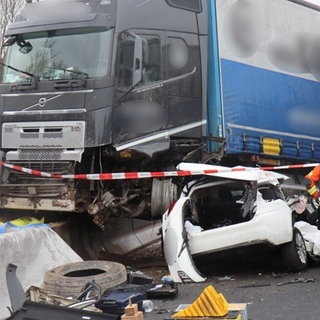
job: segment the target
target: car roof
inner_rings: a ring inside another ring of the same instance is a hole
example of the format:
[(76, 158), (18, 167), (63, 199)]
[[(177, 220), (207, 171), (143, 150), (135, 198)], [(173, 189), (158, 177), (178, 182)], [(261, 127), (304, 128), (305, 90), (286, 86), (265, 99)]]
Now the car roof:
[(237, 180), (257, 182), (259, 184), (268, 183), (276, 185), (289, 178), (288, 176), (272, 171), (265, 171), (261, 168), (256, 168), (240, 166), (232, 167), (219, 166), (215, 165), (182, 162), (177, 166), (177, 170), (187, 171), (191, 171), (191, 175), (204, 175), (214, 177), (224, 178), (233, 180)]

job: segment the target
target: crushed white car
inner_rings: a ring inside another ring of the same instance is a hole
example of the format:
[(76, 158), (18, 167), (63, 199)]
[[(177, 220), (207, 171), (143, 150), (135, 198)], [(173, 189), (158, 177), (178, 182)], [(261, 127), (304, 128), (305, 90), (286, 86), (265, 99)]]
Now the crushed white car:
[(293, 271), (300, 271), (306, 268), (308, 256), (304, 240), (299, 230), (293, 226), (292, 213), (279, 186), (287, 177), (279, 173), (264, 171), (257, 168), (248, 168), (240, 167), (232, 168), (202, 164), (182, 163), (177, 168), (183, 170), (197, 171), (212, 170), (218, 172), (196, 177), (188, 182), (184, 187), (179, 199), (164, 213), (162, 220), (162, 233), (164, 254), (171, 276), (175, 282), (203, 282), (206, 278), (197, 270), (192, 258), (194, 256), (217, 252), (234, 248), (264, 243), (281, 248), (282, 255), (286, 266)]

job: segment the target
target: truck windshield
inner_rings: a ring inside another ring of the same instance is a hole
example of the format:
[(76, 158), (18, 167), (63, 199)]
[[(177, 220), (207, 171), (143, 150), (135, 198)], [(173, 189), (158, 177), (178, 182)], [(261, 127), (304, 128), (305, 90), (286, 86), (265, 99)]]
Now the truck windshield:
[(109, 28), (80, 28), (76, 29), (66, 29), (15, 35), (9, 39), (5, 54), (3, 75), (1, 79), (3, 83), (11, 83), (31, 81), (31, 74), (35, 77), (37, 81), (45, 81), (65, 79), (90, 78), (102, 77), (108, 74), (109, 70), (109, 64), (113, 34), (113, 29)]

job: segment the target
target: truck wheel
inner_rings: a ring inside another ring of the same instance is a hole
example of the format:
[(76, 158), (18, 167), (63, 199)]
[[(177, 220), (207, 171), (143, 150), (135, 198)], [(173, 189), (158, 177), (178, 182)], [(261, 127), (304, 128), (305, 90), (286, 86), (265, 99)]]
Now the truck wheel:
[(285, 266), (290, 270), (295, 272), (304, 270), (307, 266), (308, 256), (305, 244), (303, 237), (301, 233), (297, 228), (293, 228), (293, 237), (292, 241), (282, 246), (282, 255)]
[(88, 282), (93, 282), (100, 287), (102, 292), (105, 290), (123, 283), (127, 281), (127, 275), (125, 266), (119, 263), (108, 261), (83, 261), (85, 262), (80, 262), (65, 264), (52, 269), (46, 272), (44, 276), (44, 288), (47, 294), (58, 295), (64, 297), (71, 297), (75, 298), (80, 295)]
[(152, 185), (151, 200), (151, 217), (158, 217), (163, 215), (165, 211), (169, 208), (170, 204), (176, 200), (177, 200), (177, 196), (178, 192), (177, 185), (173, 183), (171, 179), (159, 180), (161, 179), (153, 179)]

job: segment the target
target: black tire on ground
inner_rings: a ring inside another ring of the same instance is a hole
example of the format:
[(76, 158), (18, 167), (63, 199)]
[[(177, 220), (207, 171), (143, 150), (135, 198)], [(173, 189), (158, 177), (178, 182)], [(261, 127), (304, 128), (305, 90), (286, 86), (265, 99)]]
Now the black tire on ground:
[(46, 272), (44, 276), (44, 288), (49, 295), (58, 295), (64, 297), (71, 297), (75, 298), (81, 294), (87, 283), (93, 282), (101, 288), (101, 292), (105, 291), (105, 290), (123, 283), (127, 281), (127, 273), (124, 265), (116, 262), (106, 261), (83, 261), (85, 262), (80, 262), (65, 264), (52, 269)]
[(283, 260), (284, 265), (288, 270), (296, 272), (301, 271), (306, 269), (308, 262), (308, 255), (303, 237), (301, 233), (297, 228), (293, 228), (293, 237), (292, 241), (288, 243), (283, 245), (281, 249)]

